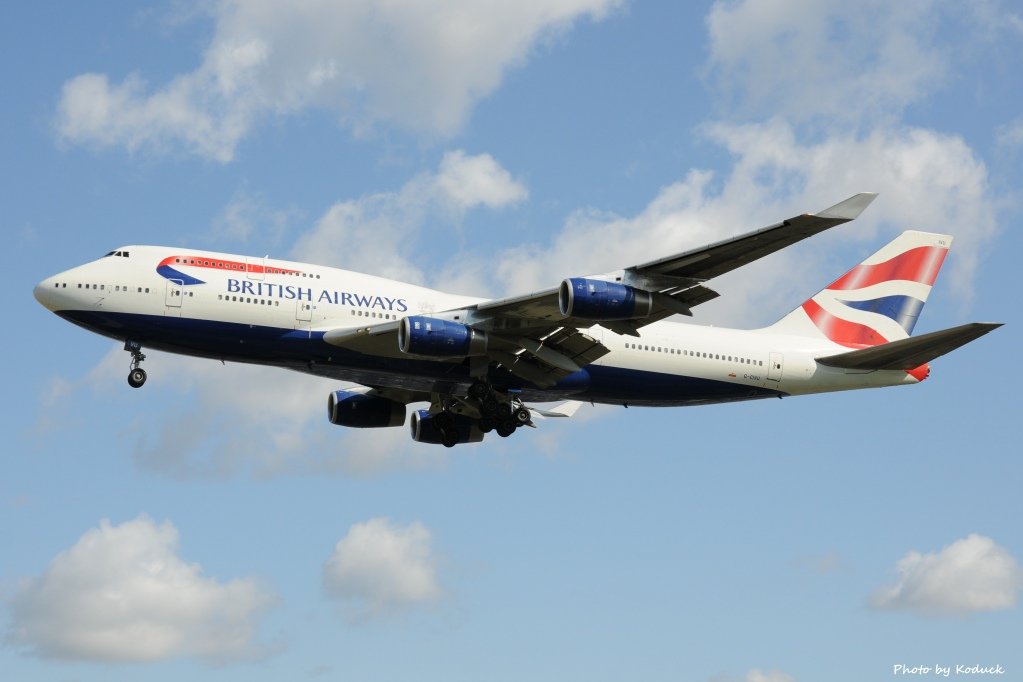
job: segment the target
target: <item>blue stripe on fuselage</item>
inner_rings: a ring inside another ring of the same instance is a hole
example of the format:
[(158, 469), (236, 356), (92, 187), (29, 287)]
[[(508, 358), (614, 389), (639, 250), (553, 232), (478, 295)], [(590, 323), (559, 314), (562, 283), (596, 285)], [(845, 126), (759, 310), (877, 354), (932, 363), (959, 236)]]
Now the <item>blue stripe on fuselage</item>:
[[(391, 358), (369, 355), (327, 344), (321, 332), (179, 317), (95, 311), (57, 311), (58, 316), (89, 330), (115, 339), (137, 341), (145, 348), (209, 358), (279, 366), (340, 380), (426, 391), (465, 391), (472, 380), (466, 363), (437, 362), (419, 359)], [(492, 369), (488, 379), (498, 388), (520, 390), (523, 400), (546, 401), (568, 398), (601, 403), (656, 406), (708, 404), (781, 396), (779, 391), (736, 383), (602, 365), (591, 365), (564, 379), (551, 389), (540, 389), (529, 385), (502, 369)]]

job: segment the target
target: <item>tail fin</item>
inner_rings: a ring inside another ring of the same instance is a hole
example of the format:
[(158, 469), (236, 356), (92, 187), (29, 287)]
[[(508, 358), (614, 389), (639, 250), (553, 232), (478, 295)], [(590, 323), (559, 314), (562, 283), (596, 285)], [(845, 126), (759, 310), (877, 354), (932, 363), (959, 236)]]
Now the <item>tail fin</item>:
[(952, 236), (914, 231), (906, 231), (769, 328), (773, 332), (820, 337), (851, 348), (869, 347), (909, 337), (952, 243)]

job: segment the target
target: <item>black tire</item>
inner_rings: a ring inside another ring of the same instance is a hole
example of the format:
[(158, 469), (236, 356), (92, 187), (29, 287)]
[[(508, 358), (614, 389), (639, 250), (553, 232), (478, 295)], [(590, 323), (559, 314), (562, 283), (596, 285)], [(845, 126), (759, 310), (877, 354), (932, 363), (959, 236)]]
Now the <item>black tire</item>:
[(497, 399), (492, 393), (488, 393), (481, 401), (481, 411), (484, 416), (491, 417), (497, 416), (500, 408), (500, 404)]
[(496, 421), (489, 417), (484, 417), (479, 420), (479, 427), (481, 432), (485, 434), (490, 432), (494, 429), (496, 425)]
[(451, 448), (458, 444), (458, 433), (453, 429), (449, 429), (442, 432), (442, 443), (446, 448)]
[(529, 409), (523, 406), (514, 411), (513, 416), (518, 426), (529, 424), (531, 421), (531, 414)]
[(477, 380), (470, 385), (468, 392), (469, 397), (476, 400), (482, 400), (490, 394), (490, 388), (486, 383)]
[(499, 436), (504, 437), (510, 436), (515, 432), (516, 428), (514, 420), (508, 419), (502, 419), (497, 425), (496, 429)]
[(137, 368), (130, 371), (127, 379), (129, 384), (133, 388), (139, 388), (146, 382), (147, 376), (146, 372), (141, 368)]

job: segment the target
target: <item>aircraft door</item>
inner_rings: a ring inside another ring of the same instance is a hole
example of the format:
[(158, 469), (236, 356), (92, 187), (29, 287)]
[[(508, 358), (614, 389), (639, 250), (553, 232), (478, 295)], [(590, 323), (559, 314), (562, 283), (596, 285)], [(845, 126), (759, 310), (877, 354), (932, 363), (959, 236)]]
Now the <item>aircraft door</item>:
[(305, 322), (310, 322), (312, 319), (312, 314), (313, 304), (309, 301), (299, 299), (297, 300), (296, 315), (296, 321), (300, 323)]
[(184, 285), (183, 280), (177, 279), (168, 279), (165, 300), (167, 314), (175, 314), (180, 316), (183, 295), (184, 293)]
[(767, 375), (767, 379), (773, 381), (780, 382), (783, 374), (783, 353), (771, 352), (769, 355), (769, 362)]
[(260, 281), (265, 279), (265, 258), (256, 258), (246, 257), (246, 272), (248, 279), (253, 280)]

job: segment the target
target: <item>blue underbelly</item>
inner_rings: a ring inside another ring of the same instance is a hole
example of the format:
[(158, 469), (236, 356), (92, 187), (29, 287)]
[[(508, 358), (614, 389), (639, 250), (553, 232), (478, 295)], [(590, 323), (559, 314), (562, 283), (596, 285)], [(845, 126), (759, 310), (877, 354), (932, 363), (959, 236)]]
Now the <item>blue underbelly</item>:
[[(256, 325), (168, 316), (146, 315), (98, 311), (60, 311), (58, 315), (86, 329), (112, 338), (139, 341), (143, 347), (175, 353), (240, 362), (275, 365), (345, 381), (428, 392), (464, 392), (472, 381), (466, 363), (378, 357), (344, 349), (323, 342), (323, 333)], [(591, 365), (547, 389), (536, 388), (501, 369), (492, 370), (489, 379), (496, 387), (521, 391), (522, 397), (530, 401), (548, 401), (569, 398), (590, 402), (631, 405), (691, 405), (738, 401), (784, 395), (778, 391), (736, 383), (602, 365)]]

